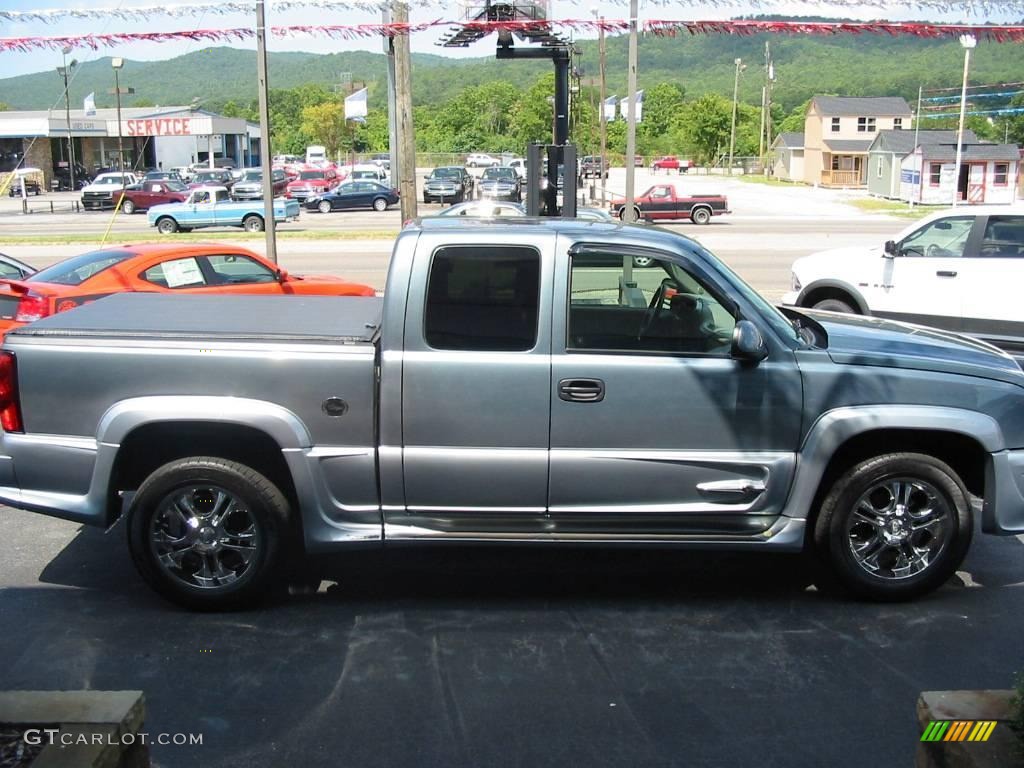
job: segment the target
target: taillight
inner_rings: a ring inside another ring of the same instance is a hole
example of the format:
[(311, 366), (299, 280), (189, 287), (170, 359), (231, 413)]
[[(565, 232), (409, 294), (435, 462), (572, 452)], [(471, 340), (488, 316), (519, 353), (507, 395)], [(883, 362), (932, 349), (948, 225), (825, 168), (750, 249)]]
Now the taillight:
[(21, 415), (18, 388), (16, 358), (11, 352), (0, 352), (0, 427), (6, 432), (24, 432)]
[(27, 292), (21, 299), (18, 306), (15, 318), (15, 322), (32, 322), (38, 320), (51, 314), (50, 307), (50, 303), (48, 297), (41, 296)]

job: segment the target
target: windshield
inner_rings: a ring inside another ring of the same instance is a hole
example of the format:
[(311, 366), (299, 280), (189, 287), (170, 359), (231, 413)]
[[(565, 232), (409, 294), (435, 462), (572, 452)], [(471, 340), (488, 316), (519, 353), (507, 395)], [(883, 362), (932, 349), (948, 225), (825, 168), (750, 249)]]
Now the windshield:
[(116, 185), (120, 186), (128, 180), (118, 175), (117, 177), (102, 177), (96, 180), (93, 184), (102, 185)]
[(100, 250), (79, 255), (58, 263), (32, 275), (27, 281), (74, 286), (79, 285), (86, 280), (110, 267), (135, 255), (133, 252), (117, 250)]
[(446, 167), (442, 168), (436, 168), (432, 173), (432, 177), (436, 179), (456, 179), (461, 178), (462, 173), (462, 169), (453, 167)]
[(304, 171), (299, 174), (299, 179), (304, 180), (323, 180), (325, 177), (325, 173), (322, 171)]
[(484, 171), (482, 179), (493, 180), (503, 179), (511, 181), (515, 181), (517, 177), (514, 170), (512, 168), (502, 167), (498, 167), (494, 168), (489, 168)]
[(175, 180), (168, 180), (164, 182), (167, 188), (172, 191), (176, 192), (180, 192), (187, 191), (186, 185), (179, 181)]
[(243, 181), (250, 182), (258, 182), (262, 180), (262, 171), (258, 170), (252, 170), (244, 172)]

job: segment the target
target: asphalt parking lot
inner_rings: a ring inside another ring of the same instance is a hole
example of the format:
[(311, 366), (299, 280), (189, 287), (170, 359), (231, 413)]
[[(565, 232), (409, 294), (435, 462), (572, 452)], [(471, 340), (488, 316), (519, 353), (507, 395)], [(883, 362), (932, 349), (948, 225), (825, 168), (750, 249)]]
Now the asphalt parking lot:
[[(129, 559), (122, 525), (105, 532), (0, 506), (0, 689), (142, 689), (146, 695), (148, 733), (202, 733), (202, 746), (154, 746), (151, 753), (156, 767), (369, 766), (629, 766), (911, 766), (918, 739), (914, 703), (921, 690), (1006, 688), (1024, 667), (1024, 537), (996, 538), (977, 534), (962, 571), (941, 590), (915, 603), (884, 605), (851, 601), (816, 589), (803, 558), (670, 550), (559, 548), (403, 548), (352, 552), (323, 562), (325, 578), (316, 594), (279, 594), (258, 610), (227, 614), (187, 614), (163, 602), (141, 583)], [(910, 222), (856, 212), (841, 193), (754, 185), (723, 178), (671, 177), (699, 192), (725, 191), (736, 213), (706, 227), (672, 225), (704, 243), (771, 299), (787, 290), (792, 259), (825, 247), (878, 244)], [(391, 243), (383, 237), (359, 239), (364, 230), (398, 231), (400, 215), (395, 212), (303, 216), (300, 226), (351, 232), (350, 240), (282, 239), (281, 264), (294, 272), (330, 272), (383, 287)], [(102, 233), (110, 214), (18, 214), (7, 199), (0, 201), (0, 250), (41, 265), (96, 246), (33, 244), (15, 238), (77, 228)], [(114, 222), (115, 237), (146, 232), (144, 216)]]
[(809, 573), (798, 558), (665, 550), (521, 549), (444, 549), (354, 553), (326, 562), (327, 577), (317, 595), (281, 596), (258, 611), (218, 615), (186, 614), (163, 603), (141, 584), (131, 567), (120, 525), (108, 533), (5, 509), (0, 518), (5, 563), (0, 572), (0, 680), (12, 689), (143, 689), (148, 703), (147, 732), (203, 733), (202, 746), (152, 748), (157, 766), (677, 766), (911, 766), (918, 736), (913, 707), (922, 690), (1007, 687), (1023, 665), (1024, 542), (979, 535), (960, 575), (928, 599), (891, 606), (847, 601), (808, 588)]

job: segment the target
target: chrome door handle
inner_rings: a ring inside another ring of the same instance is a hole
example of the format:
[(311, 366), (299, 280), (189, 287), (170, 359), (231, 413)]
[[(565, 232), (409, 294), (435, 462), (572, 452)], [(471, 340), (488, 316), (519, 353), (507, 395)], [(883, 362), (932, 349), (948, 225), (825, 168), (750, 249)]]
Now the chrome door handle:
[(730, 480), (716, 481), (701, 483), (696, 486), (698, 491), (702, 493), (713, 494), (721, 494), (750, 495), (764, 492), (766, 487), (764, 482), (746, 479)]
[(605, 395), (605, 386), (603, 381), (599, 379), (581, 378), (577, 379), (564, 379), (559, 381), (558, 388), (559, 399), (570, 402), (599, 402), (603, 400)]
[(936, 272), (936, 276), (943, 277), (956, 277), (958, 273), (957, 271), (945, 270), (940, 270)]

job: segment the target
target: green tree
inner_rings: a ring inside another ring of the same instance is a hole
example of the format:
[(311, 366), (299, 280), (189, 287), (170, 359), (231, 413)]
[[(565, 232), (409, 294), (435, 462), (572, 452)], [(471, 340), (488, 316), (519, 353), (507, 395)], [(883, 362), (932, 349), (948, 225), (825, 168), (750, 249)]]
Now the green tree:
[(302, 108), (300, 129), (302, 133), (312, 138), (316, 144), (324, 145), (328, 157), (336, 157), (342, 152), (347, 152), (354, 148), (354, 130), (345, 119), (343, 105), (336, 102), (325, 102)]
[(773, 136), (783, 132), (791, 132), (804, 133), (806, 113), (811, 100), (809, 99), (795, 108), (778, 124)]
[(531, 142), (550, 142), (552, 138), (553, 120), (554, 73), (547, 73), (538, 78), (530, 88), (523, 92), (513, 108), (509, 126), (509, 130), (517, 146), (522, 147)]
[(687, 147), (691, 149), (698, 163), (705, 164), (713, 162), (722, 152), (727, 150), (730, 136), (732, 105), (731, 101), (717, 94), (709, 93), (692, 102), (688, 103), (680, 115), (678, 129)]
[(639, 153), (647, 155), (670, 154), (677, 151), (671, 129), (683, 106), (684, 92), (680, 87), (672, 83), (663, 82), (645, 90), (641, 123), (637, 127), (637, 144)]

